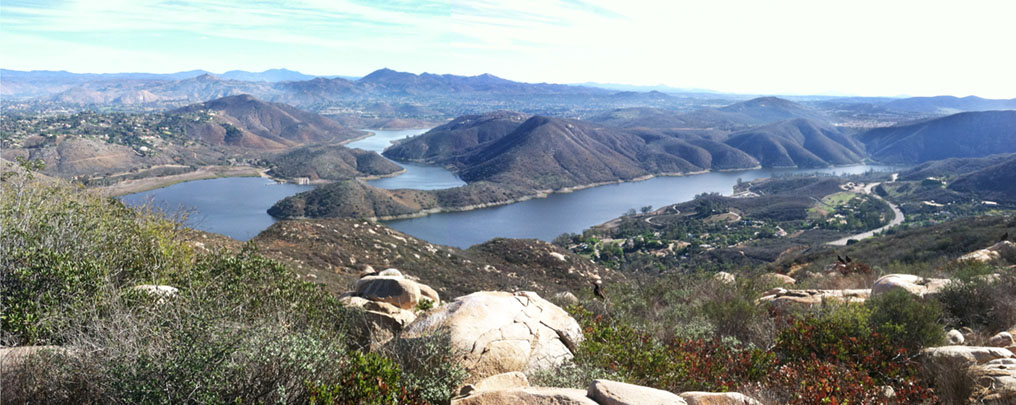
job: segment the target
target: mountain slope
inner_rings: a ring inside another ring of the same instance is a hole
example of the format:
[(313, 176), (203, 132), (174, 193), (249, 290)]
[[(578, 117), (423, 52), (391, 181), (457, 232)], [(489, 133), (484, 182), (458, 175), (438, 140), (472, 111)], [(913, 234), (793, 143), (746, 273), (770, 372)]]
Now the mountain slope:
[(764, 167), (814, 167), (859, 163), (864, 157), (861, 145), (852, 138), (831, 127), (807, 119), (795, 119), (731, 134), (725, 143), (746, 152), (759, 160)]
[(210, 120), (200, 120), (188, 125), (187, 134), (211, 145), (224, 145), (263, 150), (281, 149), (309, 143), (323, 143), (347, 141), (366, 134), (365, 132), (349, 129), (317, 114), (302, 111), (284, 104), (262, 102), (249, 95), (239, 95), (226, 97), (173, 110), (169, 114), (195, 114), (207, 116)]
[(892, 163), (917, 163), (954, 157), (981, 157), (1001, 153), (1016, 153), (1016, 111), (986, 111), (961, 113), (945, 117), (914, 123), (885, 128), (872, 129), (862, 134), (858, 138), (864, 143), (871, 157), (880, 161)]
[(507, 111), (496, 111), (489, 113), (459, 117), (448, 123), (434, 128), (423, 134), (401, 142), (384, 151), (384, 156), (401, 161), (417, 161), (431, 163), (439, 163), (443, 160), (471, 151), (495, 141), (501, 138), (514, 130), (530, 117), (525, 114)]
[(1016, 201), (1016, 154), (1013, 154), (990, 166), (978, 169), (960, 176), (950, 184), (947, 188), (961, 192), (970, 193), (984, 199), (996, 201)]

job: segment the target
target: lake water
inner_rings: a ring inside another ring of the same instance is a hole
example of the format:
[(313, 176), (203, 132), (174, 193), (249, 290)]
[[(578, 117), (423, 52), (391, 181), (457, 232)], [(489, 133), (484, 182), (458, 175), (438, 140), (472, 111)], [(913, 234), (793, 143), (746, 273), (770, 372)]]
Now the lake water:
[[(387, 189), (409, 188), (427, 190), (451, 188), (466, 185), (455, 174), (441, 167), (399, 162), (394, 162), (407, 170), (398, 176), (368, 181), (367, 183), (376, 187)], [(375, 135), (367, 138), (346, 144), (347, 147), (368, 150), (380, 153), (395, 141), (426, 132), (428, 129), (413, 129), (393, 131), (371, 130)]]
[(644, 181), (600, 186), (568, 193), (552, 194), (546, 198), (530, 200), (508, 205), (472, 211), (441, 213), (419, 218), (391, 221), (384, 223), (392, 228), (430, 242), (464, 248), (497, 237), (520, 238), (534, 238), (549, 241), (562, 233), (571, 232), (577, 233), (589, 227), (623, 215), (629, 209), (650, 205), (658, 207), (691, 200), (695, 195), (705, 192), (714, 192), (729, 195), (738, 178), (748, 182), (757, 178), (806, 173), (844, 174), (857, 174), (872, 170), (886, 171), (896, 169), (888, 166), (856, 165), (822, 169), (768, 169), (728, 172), (714, 172), (698, 175), (671, 177), (657, 177)]
[(185, 224), (194, 229), (226, 235), (237, 240), (245, 241), (252, 238), (275, 222), (274, 218), (267, 214), (266, 210), (283, 198), (312, 189), (313, 186), (282, 183), (259, 177), (230, 177), (184, 182), (163, 188), (122, 196), (121, 200), (132, 206), (151, 204), (169, 215), (187, 214)]
[[(689, 176), (653, 178), (645, 181), (601, 186), (508, 205), (472, 211), (434, 214), (426, 217), (385, 222), (388, 226), (427, 241), (464, 248), (497, 237), (551, 239), (565, 232), (577, 232), (619, 216), (629, 209), (650, 205), (657, 207), (691, 200), (695, 195), (705, 192), (715, 192), (729, 195), (738, 179), (748, 181), (760, 178), (804, 173), (855, 174), (873, 170), (884, 171), (898, 169), (890, 166), (857, 165), (822, 169), (769, 169), (710, 173)], [(128, 204), (137, 205), (150, 202), (168, 213), (188, 212), (187, 225), (200, 230), (223, 234), (239, 240), (247, 241), (276, 221), (265, 212), (278, 200), (313, 188), (305, 185), (281, 184), (268, 179), (237, 177), (186, 182), (164, 188), (120, 197)], [(400, 176), (368, 182), (377, 187), (431, 189), (454, 187), (465, 184), (444, 168), (398, 163), (408, 170)], [(346, 145), (380, 152), (394, 140), (418, 134), (426, 130), (373, 131), (377, 135)]]

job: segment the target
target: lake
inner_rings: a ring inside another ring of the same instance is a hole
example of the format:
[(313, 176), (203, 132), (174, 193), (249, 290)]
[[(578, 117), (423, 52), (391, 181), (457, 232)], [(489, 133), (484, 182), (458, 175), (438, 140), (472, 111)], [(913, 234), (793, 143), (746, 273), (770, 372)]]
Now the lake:
[[(464, 248), (497, 237), (551, 239), (565, 232), (577, 232), (619, 216), (629, 209), (649, 205), (657, 207), (691, 200), (696, 194), (713, 192), (729, 195), (738, 180), (749, 181), (757, 178), (809, 173), (840, 174), (855, 174), (873, 170), (885, 171), (899, 169), (891, 166), (855, 165), (821, 169), (766, 169), (729, 172), (715, 172), (697, 175), (673, 177), (658, 177), (643, 181), (602, 186), (491, 208), (462, 212), (441, 213), (419, 218), (385, 222), (388, 226), (429, 242)], [(185, 182), (164, 188), (120, 197), (128, 204), (137, 205), (149, 202), (169, 213), (188, 211), (187, 225), (196, 229), (223, 234), (245, 242), (276, 221), (265, 212), (278, 200), (312, 188), (312, 186), (277, 183), (269, 179), (236, 177)], [(465, 184), (445, 168), (412, 164), (399, 163), (407, 172), (396, 177), (369, 181), (373, 185), (386, 188), (440, 189)], [(393, 141), (424, 132), (424, 130), (373, 131), (376, 135), (346, 145), (381, 152)]]
[(283, 198), (312, 189), (314, 186), (279, 183), (272, 180), (258, 177), (229, 177), (185, 182), (158, 189), (123, 196), (119, 198), (130, 206), (149, 204), (170, 215), (186, 214), (185, 224), (193, 229), (222, 234), (241, 241), (249, 240), (275, 222), (274, 218), (267, 214), (266, 210)]
[[(386, 189), (410, 188), (427, 190), (451, 188), (466, 185), (455, 174), (441, 167), (399, 162), (394, 162), (407, 170), (398, 176), (368, 181), (367, 183), (373, 186)], [(376, 135), (346, 144), (347, 147), (363, 149), (380, 153), (395, 141), (426, 132), (427, 129), (400, 130), (394, 131), (371, 130), (367, 129)]]
[(425, 217), (384, 222), (387, 226), (429, 242), (464, 248), (496, 237), (519, 238), (534, 238), (549, 241), (562, 233), (571, 232), (578, 233), (591, 226), (600, 224), (622, 215), (629, 209), (650, 205), (658, 207), (691, 200), (697, 194), (712, 192), (730, 195), (738, 179), (749, 181), (759, 178), (808, 173), (838, 174), (842, 175), (863, 173), (869, 170), (886, 171), (898, 168), (888, 166), (856, 165), (821, 169), (767, 169), (727, 172), (713, 172), (697, 175), (670, 177), (657, 177), (643, 181), (600, 186), (568, 193), (552, 194), (546, 198), (530, 200), (514, 204), (471, 211), (433, 214)]

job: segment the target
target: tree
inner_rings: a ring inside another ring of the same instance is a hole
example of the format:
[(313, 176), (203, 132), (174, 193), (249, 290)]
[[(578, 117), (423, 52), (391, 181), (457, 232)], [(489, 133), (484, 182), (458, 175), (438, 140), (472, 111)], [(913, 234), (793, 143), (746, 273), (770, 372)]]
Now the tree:
[(651, 205), (647, 205), (640, 208), (640, 212), (643, 214), (645, 214), (649, 213), (652, 209), (653, 208)]

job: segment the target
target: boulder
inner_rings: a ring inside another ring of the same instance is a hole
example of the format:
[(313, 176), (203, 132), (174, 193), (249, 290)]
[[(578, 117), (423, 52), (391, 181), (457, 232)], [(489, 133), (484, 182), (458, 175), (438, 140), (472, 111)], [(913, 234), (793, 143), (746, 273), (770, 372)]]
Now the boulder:
[(586, 396), (586, 391), (578, 389), (535, 387), (525, 387), (500, 390), (477, 390), (472, 392), (466, 397), (453, 399), (450, 405), (600, 405)]
[(787, 275), (776, 273), (766, 273), (761, 276), (763, 280), (774, 283), (785, 285), (793, 285), (797, 282), (794, 278)]
[(421, 290), (418, 283), (414, 281), (406, 279), (400, 275), (398, 276), (378, 276), (366, 276), (357, 281), (355, 289), (355, 295), (363, 297), (369, 300), (386, 302), (397, 306), (403, 309), (414, 309), (422, 296)]
[(398, 270), (393, 268), (389, 268), (389, 269), (384, 270), (377, 274), (378, 276), (389, 277), (403, 278), (405, 276)]
[(921, 354), (922, 362), (931, 370), (943, 370), (969, 367), (978, 364), (983, 364), (996, 359), (1015, 358), (1014, 354), (1007, 349), (994, 347), (972, 346), (955, 346), (945, 346), (922, 349)]
[(829, 290), (789, 290), (781, 288), (777, 288), (769, 291), (762, 297), (757, 300), (761, 303), (786, 304), (798, 304), (811, 306), (816, 305), (820, 305), (826, 302), (853, 303), (864, 303), (869, 296), (871, 290), (863, 289)]
[(501, 390), (505, 389), (530, 387), (528, 379), (526, 375), (520, 372), (515, 371), (493, 375), (482, 379), (473, 384), (474, 390)]
[(762, 405), (759, 401), (740, 393), (732, 392), (716, 393), (718, 392), (684, 392), (679, 395), (690, 405)]
[(961, 345), (964, 343), (965, 339), (962, 333), (955, 329), (951, 329), (946, 335), (948, 342), (952, 345)]
[(567, 312), (532, 292), (476, 292), (459, 298), (423, 315), (403, 331), (403, 337), (410, 338), (430, 334), (440, 330), (448, 330), (453, 348), (462, 353), (461, 362), (475, 380), (501, 373), (515, 371), (529, 372), (557, 366), (573, 357), (573, 352), (582, 339), (580, 326)]
[(989, 346), (998, 347), (1009, 347), (1015, 345), (1014, 339), (1011, 333), (1007, 332), (1001, 332), (989, 338), (988, 344)]
[(1001, 241), (987, 248), (978, 250), (964, 255), (958, 258), (957, 261), (962, 262), (970, 261), (977, 262), (990, 262), (1000, 258), (1000, 252), (1004, 249), (1012, 249), (1015, 245), (1010, 241)]
[(683, 405), (687, 403), (679, 396), (670, 392), (648, 387), (607, 380), (598, 379), (593, 381), (588, 388), (587, 395), (601, 405)]
[(918, 297), (923, 297), (937, 293), (943, 288), (949, 284), (950, 279), (944, 279), (926, 278), (914, 275), (906, 274), (891, 274), (882, 277), (876, 280), (871, 290), (871, 296), (877, 296), (896, 289), (900, 289)]
[(351, 333), (351, 337), (362, 347), (375, 350), (391, 340), (403, 330), (405, 326), (415, 321), (417, 317), (414, 312), (400, 308), (385, 302), (373, 301), (354, 296), (340, 297), (340, 302), (347, 306), (356, 307), (362, 310), (355, 319), (357, 327)]

